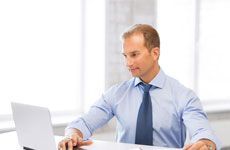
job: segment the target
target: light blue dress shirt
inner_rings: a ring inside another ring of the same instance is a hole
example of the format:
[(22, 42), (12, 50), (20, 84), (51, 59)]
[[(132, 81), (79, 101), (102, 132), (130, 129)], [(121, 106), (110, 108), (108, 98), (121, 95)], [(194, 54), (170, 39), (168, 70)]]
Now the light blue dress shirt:
[[(153, 145), (157, 146), (183, 148), (186, 137), (186, 129), (190, 135), (191, 143), (203, 138), (209, 139), (216, 143), (218, 149), (220, 149), (220, 145), (219, 141), (212, 131), (206, 115), (203, 110), (199, 99), (193, 91), (185, 87), (176, 80), (168, 76), (161, 70), (160, 70), (156, 77), (150, 82), (151, 86), (150, 93), (152, 103), (153, 117)], [(105, 92), (102, 96), (90, 109), (88, 113), (70, 123), (66, 129), (73, 128), (79, 129), (83, 134), (83, 139), (88, 139), (96, 129), (101, 127), (108, 122), (111, 118), (115, 116), (117, 121), (117, 132), (116, 139), (118, 142), (135, 143), (135, 138), (136, 124), (138, 113), (142, 100), (143, 91), (140, 82), (142, 82), (139, 78), (135, 77), (129, 80), (114, 86)]]

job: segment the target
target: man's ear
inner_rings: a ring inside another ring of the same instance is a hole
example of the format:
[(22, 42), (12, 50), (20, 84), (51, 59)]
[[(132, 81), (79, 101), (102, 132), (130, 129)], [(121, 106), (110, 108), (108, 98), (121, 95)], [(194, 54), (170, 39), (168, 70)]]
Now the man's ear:
[(159, 47), (155, 47), (153, 48), (152, 48), (151, 52), (154, 57), (155, 60), (158, 60), (160, 55), (160, 48)]

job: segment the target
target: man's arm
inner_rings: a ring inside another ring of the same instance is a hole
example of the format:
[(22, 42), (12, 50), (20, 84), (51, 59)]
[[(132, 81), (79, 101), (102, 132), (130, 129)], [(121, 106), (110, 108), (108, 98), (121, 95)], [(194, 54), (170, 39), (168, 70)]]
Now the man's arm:
[(216, 150), (216, 147), (215, 143), (210, 140), (206, 139), (202, 139), (200, 140), (199, 140), (196, 142), (195, 143), (186, 145), (183, 149), (186, 150), (201, 150), (199, 149), (204, 150)]
[(113, 116), (113, 114), (112, 109), (110, 105), (106, 100), (106, 96), (103, 95), (90, 109), (88, 113), (77, 119), (73, 121), (69, 124), (65, 130), (65, 137), (59, 144), (60, 149), (64, 150), (66, 149), (65, 146), (69, 146), (68, 150), (74, 146), (78, 146), (87, 145), (92, 143), (92, 141), (88, 140), (94, 131), (98, 128), (99, 128), (109, 121)]
[(206, 149), (211, 150), (220, 149), (220, 142), (219, 140), (214, 133), (211, 127), (207, 117), (201, 105), (201, 103), (198, 97), (192, 92), (188, 94), (190, 98), (187, 102), (184, 108), (182, 117), (183, 119), (183, 121), (189, 133), (191, 139), (191, 143), (193, 144), (190, 144), (184, 147), (184, 149), (192, 150), (195, 149)]

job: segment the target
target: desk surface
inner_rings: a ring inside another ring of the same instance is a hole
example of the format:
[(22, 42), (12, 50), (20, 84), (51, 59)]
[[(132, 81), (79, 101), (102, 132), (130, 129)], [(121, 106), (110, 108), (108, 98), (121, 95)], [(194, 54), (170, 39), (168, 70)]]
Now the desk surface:
[(88, 146), (84, 146), (79, 149), (80, 150), (109, 150), (107, 149), (112, 150), (179, 150), (181, 149), (170, 148), (160, 147), (152, 146), (138, 145), (134, 144), (120, 143), (113, 142), (103, 141), (94, 140), (92, 145)]
[[(108, 150), (109, 147), (109, 150), (164, 150), (162, 149), (169, 150), (177, 150), (179, 149), (167, 148), (151, 146), (137, 145), (133, 144), (119, 143), (103, 141), (93, 140), (93, 144), (89, 146), (84, 146), (78, 149), (81, 150)], [(15, 150), (22, 150), (18, 144), (18, 142), (16, 132), (7, 132), (9, 133), (4, 133), (0, 134), (0, 149)], [(56, 136), (55, 139), (56, 141), (60, 141), (61, 137)]]

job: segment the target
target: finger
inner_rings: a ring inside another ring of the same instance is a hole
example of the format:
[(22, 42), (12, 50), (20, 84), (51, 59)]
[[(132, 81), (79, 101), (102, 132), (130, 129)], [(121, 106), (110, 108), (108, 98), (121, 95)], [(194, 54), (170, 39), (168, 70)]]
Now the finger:
[[(59, 144), (59, 149), (62, 150), (66, 150), (68, 145), (68, 142), (71, 141), (72, 143), (72, 139), (68, 137), (65, 137)], [(73, 146), (72, 145), (72, 147), (73, 147)]]
[(77, 135), (78, 134), (73, 134), (72, 136), (71, 134), (72, 143), (73, 141), (73, 146), (75, 146), (79, 145), (79, 143), (83, 141), (82, 138)]
[(210, 149), (206, 146), (208, 145), (204, 145), (199, 149), (202, 150), (208, 150)]
[(60, 143), (59, 141), (59, 147), (58, 145), (59, 149), (60, 150), (66, 150), (66, 144), (64, 143), (66, 143), (63, 139)]
[(82, 145), (83, 139), (82, 138), (78, 136), (76, 139), (76, 145)]
[(88, 140), (86, 141), (82, 141), (80, 144), (79, 142), (79, 146), (85, 146), (90, 145), (94, 142), (92, 140)]
[(73, 144), (71, 139), (70, 139), (67, 144), (68, 146), (68, 150), (73, 150)]
[(192, 145), (193, 144), (188, 144), (184, 146), (183, 150), (185, 150), (189, 149)]
[(201, 141), (199, 141), (193, 144), (192, 145), (189, 149), (188, 147), (188, 150), (199, 150), (203, 145), (204, 147), (205, 143)]

